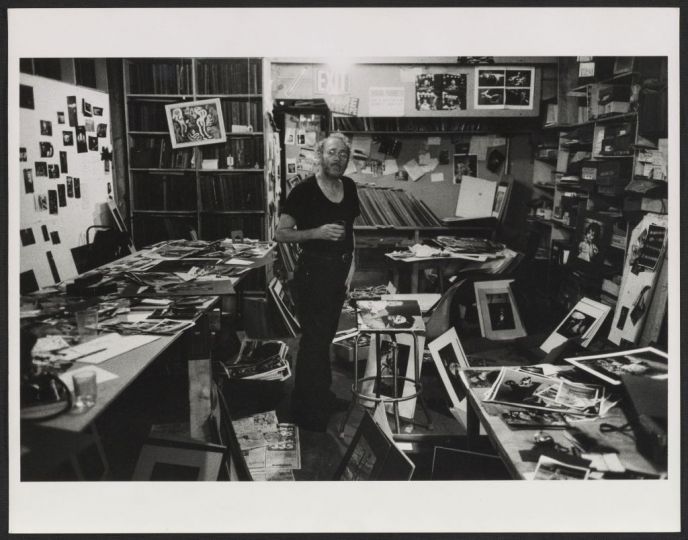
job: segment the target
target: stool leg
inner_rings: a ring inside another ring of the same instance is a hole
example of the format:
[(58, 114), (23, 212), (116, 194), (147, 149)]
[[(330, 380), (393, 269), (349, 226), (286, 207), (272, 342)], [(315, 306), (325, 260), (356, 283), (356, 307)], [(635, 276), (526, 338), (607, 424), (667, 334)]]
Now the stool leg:
[[(395, 334), (390, 335), (392, 341), (393, 369), (393, 397), (395, 398), (399, 397), (398, 394), (398, 349)], [(400, 433), (401, 429), (400, 425), (399, 406), (399, 402), (395, 399), (392, 403), (395, 422), (396, 432)]]
[(339, 435), (341, 437), (352, 412), (357, 402), (358, 394), (358, 344), (360, 336), (360, 332), (356, 337), (354, 344), (354, 378), (352, 386), (352, 400), (340, 424)]

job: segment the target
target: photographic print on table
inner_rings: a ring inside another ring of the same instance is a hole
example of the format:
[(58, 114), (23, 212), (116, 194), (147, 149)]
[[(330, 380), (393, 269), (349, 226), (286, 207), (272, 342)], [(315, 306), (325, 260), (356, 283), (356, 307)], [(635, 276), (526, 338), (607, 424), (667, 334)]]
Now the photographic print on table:
[(613, 385), (620, 385), (622, 381), (621, 376), (626, 375), (635, 375), (647, 377), (659, 380), (666, 380), (668, 376), (668, 354), (652, 347), (646, 347), (619, 352), (563, 359), (572, 365), (597, 377), (603, 381)]
[(73, 146), (74, 144), (74, 136), (72, 131), (63, 131), (62, 133), (63, 145), (66, 146)]
[(452, 407), (457, 408), (465, 396), (465, 392), (460, 383), (460, 377), (459, 372), (462, 368), (466, 368), (470, 367), (455, 329), (453, 327), (427, 345), (432, 357), (439, 375), (450, 399)]
[(374, 330), (423, 331), (425, 328), (418, 302), (414, 300), (377, 300), (371, 301), (364, 300), (356, 302), (358, 327), (360, 331)]
[(20, 85), (20, 91), (19, 95), (20, 101), (20, 108), (34, 109), (34, 100), (33, 87), (26, 85)]
[(569, 425), (565, 418), (561, 413), (548, 411), (529, 409), (521, 409), (515, 408), (502, 413), (502, 419), (511, 429), (548, 429), (567, 428)]
[(36, 177), (47, 177), (48, 175), (47, 170), (47, 166), (46, 162), (37, 162), (39, 161), (35, 162), (35, 169)]
[(85, 126), (76, 126), (76, 144), (78, 153), (85, 153), (88, 151), (86, 135)]
[(492, 340), (511, 339), (525, 336), (526, 334), (511, 286), (512, 280), (475, 282), (474, 287), (482, 336)]
[(34, 192), (33, 172), (32, 169), (23, 169), (23, 177), (24, 181), (25, 193), (29, 194)]
[(77, 118), (77, 105), (76, 96), (67, 96), (68, 118), (69, 126), (73, 127), (77, 127), (78, 123)]
[(564, 406), (554, 406), (543, 399), (539, 394), (544, 393), (552, 387), (559, 387), (560, 381), (549, 377), (541, 376), (531, 372), (527, 372), (512, 368), (503, 368), (489, 395), (483, 400), (486, 401), (528, 408), (550, 410), (554, 409), (565, 410)]
[(52, 136), (52, 124), (50, 121), (44, 120), (40, 120), (40, 132), (42, 136)]
[(477, 176), (477, 154), (470, 154), (464, 155), (454, 154), (454, 184), (460, 184), (463, 174), (475, 177)]
[(590, 469), (583, 467), (576, 466), (561, 462), (545, 455), (541, 455), (538, 461), (534, 474), (533, 480), (587, 480), (590, 473)]
[(219, 98), (191, 102), (177, 103), (165, 105), (165, 112), (172, 145), (174, 149), (224, 142), (226, 141), (225, 127)]
[(54, 153), (54, 149), (51, 143), (46, 141), (41, 141), (40, 143), (39, 141), (40, 156), (44, 158), (49, 157), (53, 157)]
[(63, 174), (68, 173), (67, 152), (65, 151), (61, 151), (59, 152), (60, 164), (60, 168)]
[(605, 256), (610, 246), (613, 228), (613, 218), (597, 214), (593, 212), (582, 211), (579, 216), (572, 253), (569, 260), (573, 266), (587, 272), (597, 272), (604, 263)]

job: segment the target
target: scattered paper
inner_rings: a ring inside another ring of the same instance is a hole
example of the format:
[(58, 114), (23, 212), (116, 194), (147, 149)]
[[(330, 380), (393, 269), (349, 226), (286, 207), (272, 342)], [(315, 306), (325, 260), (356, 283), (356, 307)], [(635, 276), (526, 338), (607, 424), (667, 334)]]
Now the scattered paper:
[(233, 265), (244, 266), (253, 264), (253, 261), (236, 258), (232, 258), (223, 262), (223, 264), (228, 265)]
[[(119, 355), (158, 339), (161, 336), (153, 335), (136, 335), (122, 336), (116, 333), (109, 333), (83, 344), (84, 347), (101, 347), (105, 349), (100, 352), (79, 358), (79, 362), (94, 364), (98, 364)], [(70, 348), (78, 354), (81, 345)]]
[(444, 175), (441, 171), (437, 173), (432, 173), (430, 178), (432, 183), (433, 182), (443, 182), (444, 180)]
[(425, 174), (426, 171), (421, 167), (414, 158), (403, 165), (404, 170), (408, 173), (409, 177), (412, 181), (416, 181)]
[(384, 161), (384, 173), (385, 175), (396, 174), (398, 171), (398, 165), (395, 159), (388, 159)]
[(60, 375), (59, 377), (69, 389), (72, 393), (74, 390), (72, 376), (80, 373), (84, 371), (94, 371), (96, 374), (96, 383), (100, 384), (104, 382), (118, 378), (118, 375), (115, 374), (101, 368), (93, 366), (86, 366), (71, 370), (70, 370)]

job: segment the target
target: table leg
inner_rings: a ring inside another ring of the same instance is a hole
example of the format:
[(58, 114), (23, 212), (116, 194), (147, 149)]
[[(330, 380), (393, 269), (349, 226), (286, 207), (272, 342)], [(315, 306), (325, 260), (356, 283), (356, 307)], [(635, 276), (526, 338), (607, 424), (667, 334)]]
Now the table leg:
[(423, 351), (419, 350), (417, 334), (413, 333), (414, 347), (414, 375), (415, 383), (414, 385), (417, 392), (420, 387), (420, 392), (418, 395), (418, 401), (419, 401), (427, 420), (427, 429), (432, 430), (434, 428), (429, 410), (423, 396), (420, 378), (420, 369), (423, 355)]
[(188, 379), (189, 383), (188, 393), (189, 403), (189, 433), (191, 438), (206, 440), (210, 440), (210, 434), (207, 421), (212, 416), (212, 386), (211, 341), (211, 335), (207, 314), (198, 320), (187, 336)]
[[(393, 359), (393, 397), (399, 397), (398, 388), (398, 366), (397, 362), (398, 358), (398, 349), (395, 337), (393, 333), (390, 337), (392, 339), (391, 343)], [(400, 426), (399, 403), (396, 399), (393, 403), (393, 410), (395, 422), (396, 432), (400, 434)]]
[(476, 448), (478, 444), (480, 431), (480, 422), (477, 414), (474, 409), (473, 404), (469, 401), (467, 405), (466, 423), (467, 441), (466, 445), (468, 450), (471, 450)]

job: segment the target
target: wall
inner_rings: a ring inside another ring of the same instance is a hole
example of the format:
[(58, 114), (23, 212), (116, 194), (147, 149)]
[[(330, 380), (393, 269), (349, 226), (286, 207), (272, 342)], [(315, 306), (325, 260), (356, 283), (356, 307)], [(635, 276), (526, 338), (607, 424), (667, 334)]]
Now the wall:
[[(21, 178), (16, 179), (20, 184), (20, 229), (31, 229), (35, 243), (21, 247), (20, 272), (32, 271), (39, 286), (44, 287), (55, 283), (46, 254), (51, 253), (61, 281), (77, 274), (70, 249), (86, 243), (86, 229), (93, 224), (109, 223), (108, 186), (111, 182), (111, 172), (105, 172), (100, 150), (105, 147), (112, 150), (109, 100), (107, 93), (37, 76), (21, 74), (20, 83), (33, 89), (33, 109), (20, 107), (20, 148), (26, 148), (26, 160), (20, 163)], [(91, 116), (95, 131), (86, 133), (86, 144), (90, 135), (97, 138), (98, 150), (77, 151), (76, 129), (70, 125), (67, 96), (76, 96), (76, 119), (79, 126), (86, 125), (82, 104), (83, 99), (92, 106), (102, 108), (102, 116)], [(64, 206), (58, 206), (56, 214), (51, 214), (48, 208), (41, 207), (39, 203), (42, 198), (47, 198), (50, 190), (58, 190), (59, 185), (65, 190)], [(59, 166), (59, 178), (36, 176), (36, 161)], [(79, 178), (80, 198), (74, 192), (69, 196), (67, 185), (68, 178)], [(54, 152), (52, 157), (41, 157), (40, 143), (51, 143)], [(29, 170), (33, 178), (33, 193), (28, 193), (23, 176)], [(50, 121), (53, 135), (41, 135), (41, 121)], [(42, 228), (44, 224), (49, 234), (57, 232), (59, 243), (54, 243), (57, 238), (44, 239)], [(64, 145), (63, 131), (71, 132), (74, 145)], [(68, 170), (63, 172), (60, 161), (60, 152), (66, 152)], [(97, 137), (98, 123), (107, 125), (105, 137)], [(59, 112), (64, 113), (64, 124), (57, 123)]]

